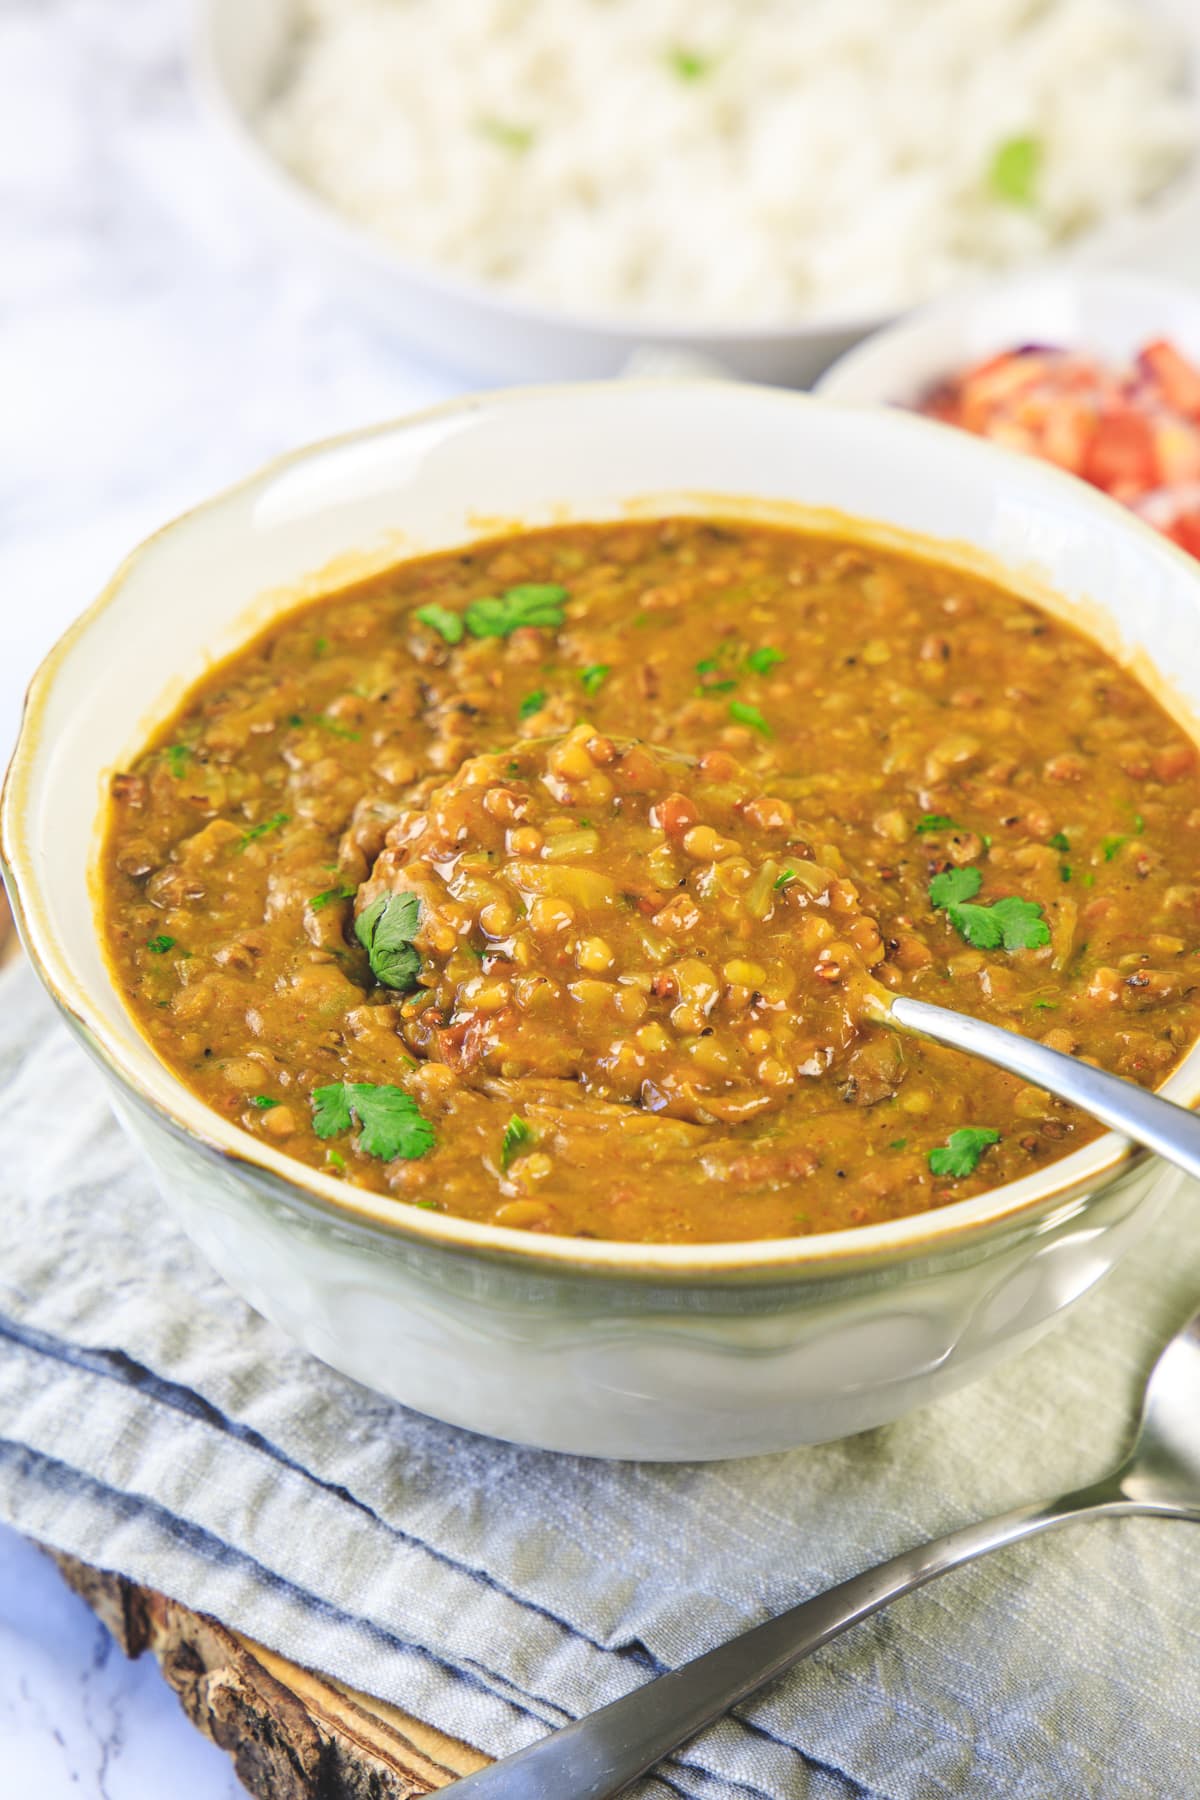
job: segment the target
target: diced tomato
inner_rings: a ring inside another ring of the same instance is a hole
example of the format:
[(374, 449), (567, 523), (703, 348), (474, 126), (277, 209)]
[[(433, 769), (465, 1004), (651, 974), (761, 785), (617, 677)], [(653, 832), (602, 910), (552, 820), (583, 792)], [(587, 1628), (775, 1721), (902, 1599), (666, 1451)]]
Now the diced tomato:
[(1049, 409), (1042, 428), (1040, 450), (1046, 459), (1075, 474), (1082, 472), (1096, 427), (1095, 411), (1085, 400), (1064, 400), (1062, 405)]
[(1036, 455), (1084, 478), (1137, 511), (1153, 526), (1198, 557), (1200, 554), (1200, 371), (1166, 339), (1148, 343), (1129, 369), (1111, 368), (1079, 352), (1029, 347), (1001, 353), (940, 383), (926, 398), (922, 411), (1021, 452)]
[(1165, 340), (1159, 340), (1143, 348), (1138, 360), (1141, 366), (1151, 374), (1168, 405), (1194, 419), (1200, 420), (1200, 371), (1171, 344)]
[(1165, 533), (1171, 540), (1194, 556), (1200, 559), (1200, 508), (1175, 519)]
[(1200, 480), (1200, 429), (1166, 414), (1153, 422), (1154, 446), (1158, 484), (1169, 487)]
[(1084, 477), (1105, 491), (1131, 497), (1157, 485), (1153, 433), (1149, 420), (1142, 414), (1129, 411), (1110, 415), (1099, 420), (1087, 450), (1083, 468)]

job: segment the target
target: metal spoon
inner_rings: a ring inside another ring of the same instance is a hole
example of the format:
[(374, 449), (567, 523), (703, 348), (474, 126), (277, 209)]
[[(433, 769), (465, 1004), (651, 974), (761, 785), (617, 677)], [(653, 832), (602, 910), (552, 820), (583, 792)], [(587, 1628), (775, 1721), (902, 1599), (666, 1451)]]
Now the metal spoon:
[(962, 1564), (1031, 1535), (1078, 1519), (1136, 1514), (1200, 1521), (1200, 1317), (1198, 1313), (1161, 1353), (1147, 1387), (1140, 1429), (1126, 1461), (1099, 1482), (1044, 1503), (1019, 1507), (899, 1555), (754, 1628), (519, 1753), (455, 1783), (443, 1792), (457, 1800), (609, 1800), (706, 1726), (824, 1644), (905, 1593)]
[(1005, 1029), (952, 1010), (907, 997), (895, 997), (878, 988), (872, 1009), (882, 1021), (983, 1059), (1075, 1105), (1194, 1176), (1200, 1179), (1200, 1116), (1129, 1081)]

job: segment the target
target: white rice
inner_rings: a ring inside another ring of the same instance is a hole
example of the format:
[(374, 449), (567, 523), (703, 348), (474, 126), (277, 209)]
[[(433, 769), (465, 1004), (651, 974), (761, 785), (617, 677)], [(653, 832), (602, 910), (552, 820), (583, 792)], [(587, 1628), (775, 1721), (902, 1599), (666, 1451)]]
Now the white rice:
[[(1196, 108), (1178, 84), (1179, 52), (1157, 35), (1137, 0), (303, 0), (304, 23), (285, 86), (260, 122), (266, 143), (309, 187), (404, 254), (557, 306), (692, 321), (799, 321), (806, 315), (895, 309), (962, 278), (1029, 259), (1156, 192), (1196, 153)], [(998, 146), (1027, 136), (1038, 146), (1030, 197), (998, 195), (990, 172)]]

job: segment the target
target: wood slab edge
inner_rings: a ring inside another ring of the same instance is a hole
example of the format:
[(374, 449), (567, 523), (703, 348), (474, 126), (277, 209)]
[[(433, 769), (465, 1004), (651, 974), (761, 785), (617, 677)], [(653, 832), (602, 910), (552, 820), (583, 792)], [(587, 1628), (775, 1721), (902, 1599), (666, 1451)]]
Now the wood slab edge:
[(62, 1552), (46, 1550), (69, 1586), (86, 1602), (131, 1659), (150, 1651), (193, 1724), (230, 1755), (240, 1782), (256, 1800), (415, 1800), (486, 1764), (484, 1755), (395, 1708), (294, 1664), (224, 1626), (118, 1574), (98, 1570)]

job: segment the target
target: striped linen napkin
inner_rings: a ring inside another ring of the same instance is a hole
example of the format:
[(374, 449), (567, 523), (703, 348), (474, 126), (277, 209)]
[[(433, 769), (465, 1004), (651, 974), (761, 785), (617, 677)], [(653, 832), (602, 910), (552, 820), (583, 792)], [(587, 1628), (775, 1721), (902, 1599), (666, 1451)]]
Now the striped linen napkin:
[[(46, 1543), (165, 1591), (294, 1659), (399, 1705), (498, 1755), (874, 1561), (966, 1520), (1089, 1479), (1109, 1465), (1130, 1430), (1142, 1381), (1159, 1345), (1200, 1302), (1200, 1195), (1188, 1189), (1149, 1226), (1137, 1251), (1044, 1342), (986, 1380), (894, 1426), (825, 1447), (719, 1465), (619, 1465), (524, 1450), (444, 1426), (367, 1392), (296, 1348), (219, 1283), (180, 1233), (108, 1112), (101, 1084), (24, 967), (0, 981), (0, 1517)], [(697, 1800), (922, 1800), (936, 1796), (1183, 1800), (1200, 1788), (1200, 1531), (1181, 1523), (1128, 1521), (1081, 1525), (954, 1574), (863, 1626), (681, 1752), (641, 1792)]]

